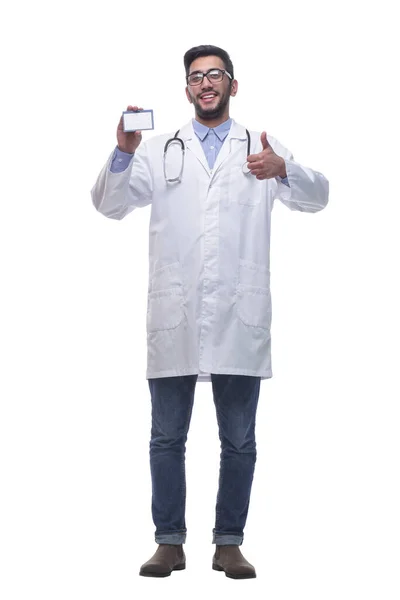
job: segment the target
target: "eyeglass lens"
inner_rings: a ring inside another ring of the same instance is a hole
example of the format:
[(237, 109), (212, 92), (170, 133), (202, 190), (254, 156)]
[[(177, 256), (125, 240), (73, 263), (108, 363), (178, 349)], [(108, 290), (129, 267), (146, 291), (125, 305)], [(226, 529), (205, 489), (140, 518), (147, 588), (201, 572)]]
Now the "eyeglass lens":
[(188, 78), (188, 82), (192, 85), (198, 85), (203, 82), (204, 75), (212, 82), (217, 82), (223, 80), (223, 71), (219, 69), (214, 69), (204, 74), (202, 72), (198, 72), (191, 74)]

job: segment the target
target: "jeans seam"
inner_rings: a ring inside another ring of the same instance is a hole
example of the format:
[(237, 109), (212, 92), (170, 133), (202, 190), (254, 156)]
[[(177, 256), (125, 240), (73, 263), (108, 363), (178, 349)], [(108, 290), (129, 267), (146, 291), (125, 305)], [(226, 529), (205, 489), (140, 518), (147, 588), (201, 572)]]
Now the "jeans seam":
[[(191, 379), (183, 379), (187, 385), (186, 390), (189, 390), (190, 396), (190, 401), (191, 405), (187, 413), (184, 432), (184, 442), (182, 447), (181, 464), (181, 480), (182, 486), (181, 491), (183, 494), (183, 518), (185, 524), (186, 491), (187, 492), (186, 488), (185, 455), (185, 451), (188, 434), (192, 413), (197, 377), (189, 376), (188, 376)], [(194, 380), (194, 384), (192, 388), (192, 377)]]
[(220, 441), (221, 445), (220, 462), (221, 460), (220, 469), (220, 476), (219, 481), (217, 498), (216, 507), (216, 526), (219, 522), (220, 518), (220, 511), (219, 507), (220, 503), (220, 495), (222, 487), (223, 482), (223, 478), (222, 457), (222, 446), (221, 433), (220, 435), (221, 429), (221, 421), (219, 409), (219, 405), (216, 397), (215, 396), (216, 415)]

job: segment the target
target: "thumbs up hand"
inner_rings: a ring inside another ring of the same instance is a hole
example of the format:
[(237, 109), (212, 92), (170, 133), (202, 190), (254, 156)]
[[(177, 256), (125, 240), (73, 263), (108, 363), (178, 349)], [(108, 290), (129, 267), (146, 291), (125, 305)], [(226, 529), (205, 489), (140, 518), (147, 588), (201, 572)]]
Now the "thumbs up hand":
[(248, 163), (247, 166), (252, 174), (258, 179), (261, 180), (273, 178), (279, 176), (283, 178), (287, 176), (285, 163), (284, 159), (276, 154), (273, 150), (268, 141), (266, 132), (264, 131), (261, 136), (262, 151), (257, 154), (249, 155), (247, 159)]
[(260, 137), (262, 145), (264, 150), (271, 147), (268, 141), (266, 131), (262, 132), (261, 137)]

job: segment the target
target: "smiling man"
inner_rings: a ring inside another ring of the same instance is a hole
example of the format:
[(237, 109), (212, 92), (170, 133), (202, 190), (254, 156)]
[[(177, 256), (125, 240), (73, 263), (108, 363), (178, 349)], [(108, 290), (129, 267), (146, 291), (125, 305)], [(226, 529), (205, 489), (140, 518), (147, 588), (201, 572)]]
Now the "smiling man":
[(229, 107), (230, 97), (237, 94), (238, 83), (226, 69), (223, 60), (219, 57), (211, 56), (199, 58), (193, 61), (190, 66), (190, 72), (187, 76), (188, 85), (186, 88), (186, 94), (189, 101), (194, 104), (196, 115), (196, 120), (200, 122), (204, 122), (209, 128), (218, 126), (229, 119)]
[[(150, 462), (152, 482), (152, 513), (155, 529), (156, 552), (140, 569), (141, 576), (164, 577), (187, 566), (183, 545), (186, 540), (185, 503), (186, 498), (185, 451), (197, 381), (211, 382), (221, 445), (219, 484), (212, 541), (216, 545), (211, 567), (234, 579), (255, 578), (256, 570), (241, 554), (256, 460), (255, 424), (261, 381), (272, 377), (271, 354), (270, 235), (272, 206), (277, 198), (291, 210), (312, 213), (322, 210), (328, 202), (328, 182), (322, 174), (296, 162), (290, 152), (266, 132), (249, 131), (230, 118), (230, 99), (239, 92), (232, 62), (226, 51), (214, 46), (201, 46), (190, 49), (184, 56), (187, 99), (194, 105), (195, 117), (177, 132), (153, 137), (142, 144), (141, 132), (124, 133), (121, 117), (117, 130), (117, 144), (91, 191), (95, 208), (109, 218), (122, 219), (136, 208), (151, 205), (149, 240), (149, 277), (147, 323), (147, 377), (150, 391), (152, 415)], [(138, 106), (130, 105), (127, 110), (139, 111)]]

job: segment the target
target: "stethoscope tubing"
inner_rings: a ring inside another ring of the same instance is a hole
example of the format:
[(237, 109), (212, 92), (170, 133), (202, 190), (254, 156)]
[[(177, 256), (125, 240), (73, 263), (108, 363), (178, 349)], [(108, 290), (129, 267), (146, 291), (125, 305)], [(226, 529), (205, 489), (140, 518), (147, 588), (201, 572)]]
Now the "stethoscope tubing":
[[(175, 134), (173, 138), (168, 139), (164, 147), (164, 158), (163, 163), (164, 175), (166, 182), (180, 182), (183, 171), (185, 150), (185, 146), (184, 142), (178, 135), (180, 131), (179, 129)], [(180, 143), (182, 150), (182, 164), (181, 171), (178, 177), (172, 179), (168, 179), (166, 175), (165, 164), (165, 159), (168, 148), (171, 143)], [(250, 148), (251, 144), (250, 135), (249, 131), (246, 128), (247, 142), (247, 156), (251, 155), (250, 154)], [(246, 164), (245, 162), (242, 169), (245, 174), (249, 174), (250, 170), (244, 171), (244, 167)]]

